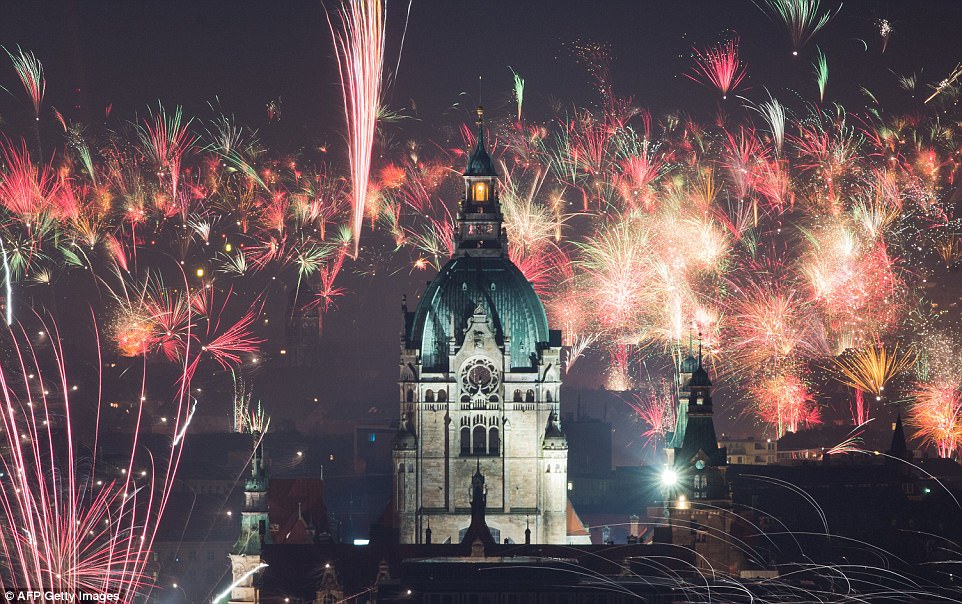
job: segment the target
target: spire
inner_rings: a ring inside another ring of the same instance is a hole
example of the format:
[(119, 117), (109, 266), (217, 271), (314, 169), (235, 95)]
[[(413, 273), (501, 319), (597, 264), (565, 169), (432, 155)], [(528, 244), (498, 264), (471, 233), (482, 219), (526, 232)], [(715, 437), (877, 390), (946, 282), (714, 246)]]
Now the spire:
[(892, 439), (888, 454), (893, 457), (901, 459), (909, 459), (911, 454), (907, 447), (903, 424), (901, 418), (901, 414), (899, 411), (896, 421), (894, 425)]
[(486, 149), (485, 141), (484, 120), (484, 106), (478, 105), (476, 112), (477, 139), (474, 152), (469, 155), (466, 168), (464, 174), (467, 177), (498, 177), (497, 173), (494, 168), (492, 161)]
[(461, 543), (471, 545), (478, 541), (485, 545), (493, 545), (495, 542), (485, 519), (486, 497), (486, 490), (484, 477), (480, 469), (480, 458), (478, 458), (476, 471), (472, 478), (471, 493), (471, 505), (472, 515), (471, 522), (462, 539)]

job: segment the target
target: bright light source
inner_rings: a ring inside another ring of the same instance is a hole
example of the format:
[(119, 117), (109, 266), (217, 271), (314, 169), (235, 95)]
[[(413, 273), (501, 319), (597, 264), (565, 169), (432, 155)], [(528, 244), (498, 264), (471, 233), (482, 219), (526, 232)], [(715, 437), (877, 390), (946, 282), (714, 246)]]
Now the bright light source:
[(671, 468), (666, 468), (661, 475), (661, 482), (663, 486), (667, 487), (671, 487), (676, 485), (678, 481), (678, 475), (676, 471)]
[(199, 268), (196, 270), (196, 274), (198, 278), (202, 278), (204, 276), (205, 272), (203, 268)]
[(364, 546), (369, 545), (369, 539), (354, 539), (353, 541), (353, 545), (358, 546)]

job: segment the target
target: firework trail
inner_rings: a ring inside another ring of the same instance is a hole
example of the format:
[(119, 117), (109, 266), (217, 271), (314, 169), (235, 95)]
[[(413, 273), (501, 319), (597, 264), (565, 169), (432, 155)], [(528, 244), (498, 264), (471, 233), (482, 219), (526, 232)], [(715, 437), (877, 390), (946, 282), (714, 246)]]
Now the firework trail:
[(695, 64), (694, 73), (685, 74), (689, 79), (715, 87), (721, 94), (723, 100), (727, 99), (727, 95), (739, 85), (746, 75), (746, 70), (739, 58), (737, 37), (704, 51), (694, 48), (694, 56)]
[(816, 48), (817, 56), (813, 65), (813, 69), (819, 91), (819, 101), (823, 103), (825, 90), (828, 80), (829, 74), (826, 56), (822, 52), (820, 48)]
[(524, 92), (525, 81), (514, 69), (509, 67), (512, 73), (514, 85), (513, 91), (515, 100), (517, 105), (517, 121), (521, 123), (522, 107)]
[(12, 62), (20, 81), (30, 98), (34, 115), (34, 122), (33, 127), (37, 149), (37, 154), (38, 163), (43, 163), (43, 155), (39, 130), (39, 119), (40, 109), (45, 91), (45, 84), (43, 67), (32, 51), (25, 51), (18, 46), (15, 54), (4, 48)]
[(882, 44), (881, 53), (885, 53), (888, 44), (893, 31), (891, 23), (888, 19), (878, 19), (877, 23), (879, 34)]
[(342, 27), (337, 33), (328, 13), (328, 22), (337, 53), (345, 111), (352, 189), (351, 197), (353, 212), (353, 256), (357, 258), (371, 168), (371, 159), (375, 130), (381, 99), (386, 14), (381, 0), (347, 0), (339, 13)]
[(786, 29), (791, 43), (793, 56), (797, 56), (799, 50), (841, 10), (841, 4), (834, 14), (830, 11), (819, 14), (820, 4), (819, 0), (764, 0), (764, 5), (760, 6), (773, 20), (781, 22)]

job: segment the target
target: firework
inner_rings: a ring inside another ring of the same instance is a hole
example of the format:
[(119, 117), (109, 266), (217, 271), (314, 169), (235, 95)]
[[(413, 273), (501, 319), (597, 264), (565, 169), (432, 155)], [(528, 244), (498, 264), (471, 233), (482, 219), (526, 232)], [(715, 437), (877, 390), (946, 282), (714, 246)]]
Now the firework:
[(806, 384), (797, 375), (783, 374), (765, 379), (752, 389), (752, 393), (757, 403), (756, 412), (759, 419), (775, 430), (776, 436), (780, 438), (787, 433), (792, 432), (821, 423), (820, 414), (813, 395)]
[(336, 49), (345, 110), (352, 190), (354, 257), (357, 258), (371, 167), (371, 155), (378, 112), (380, 107), (385, 33), (385, 13), (382, 1), (346, 0), (340, 15), (342, 30), (336, 33), (328, 13), (328, 21)]
[[(6, 572), (0, 574), (0, 588), (8, 590), (32, 590), (38, 584), (55, 591), (115, 594), (122, 601), (131, 601), (137, 593), (149, 589), (151, 580), (147, 567), (150, 551), (177, 471), (183, 439), (174, 438), (168, 450), (141, 451), (136, 431), (128, 461), (121, 467), (102, 466), (85, 454), (86, 447), (91, 445), (80, 440), (68, 366), (55, 326), (47, 331), (53, 343), (52, 360), (35, 357), (22, 326), (9, 333), (18, 361), (0, 371), (0, 387), (3, 393), (5, 410), (0, 419), (4, 441), (0, 458), (4, 472), (0, 504), (8, 529), (0, 537), (0, 561)], [(177, 396), (172, 436), (183, 432), (190, 418), (183, 387)], [(141, 428), (141, 415), (137, 415), (136, 430)], [(96, 431), (91, 448), (97, 450)]]
[(640, 393), (633, 394), (631, 399), (626, 402), (636, 415), (648, 428), (642, 434), (648, 444), (659, 448), (666, 444), (667, 434), (673, 431), (675, 426), (675, 406), (674, 385), (663, 379), (658, 381), (646, 382), (643, 386)]
[(828, 80), (829, 74), (827, 60), (824, 54), (819, 48), (816, 48), (817, 56), (813, 65), (814, 74), (819, 91), (819, 101), (823, 103), (825, 90)]
[(34, 116), (34, 122), (33, 127), (39, 162), (44, 162), (39, 130), (39, 123), (40, 109), (45, 91), (45, 82), (42, 64), (31, 51), (25, 51), (18, 46), (15, 54), (5, 49), (12, 62), (20, 81), (30, 98)]
[(879, 34), (882, 44), (881, 52), (885, 53), (888, 43), (893, 32), (893, 30), (890, 20), (882, 18), (876, 22)]
[(912, 396), (915, 402), (909, 409), (908, 423), (917, 429), (917, 436), (937, 449), (939, 456), (947, 458), (952, 457), (962, 444), (962, 393), (956, 384), (944, 380), (926, 384), (919, 384)]
[(524, 95), (524, 89), (525, 81), (514, 69), (509, 67), (512, 73), (514, 85), (514, 95), (517, 106), (517, 122), (521, 121), (522, 106)]
[(697, 82), (702, 82), (715, 87), (721, 94), (723, 100), (727, 99), (727, 95), (739, 85), (746, 75), (745, 67), (740, 61), (738, 53), (738, 39), (735, 38), (703, 52), (694, 48), (695, 69), (694, 73), (684, 75)]
[(897, 375), (910, 367), (915, 361), (916, 355), (909, 350), (900, 354), (897, 345), (889, 352), (886, 348), (879, 346), (856, 350), (833, 360), (831, 370), (836, 379), (842, 383), (858, 390), (869, 393), (877, 397), (881, 397), (887, 384)]
[(792, 47), (792, 56), (797, 56), (800, 49), (837, 14), (830, 11), (819, 14), (820, 8), (820, 0), (764, 0), (763, 8), (773, 20), (781, 21), (787, 31)]

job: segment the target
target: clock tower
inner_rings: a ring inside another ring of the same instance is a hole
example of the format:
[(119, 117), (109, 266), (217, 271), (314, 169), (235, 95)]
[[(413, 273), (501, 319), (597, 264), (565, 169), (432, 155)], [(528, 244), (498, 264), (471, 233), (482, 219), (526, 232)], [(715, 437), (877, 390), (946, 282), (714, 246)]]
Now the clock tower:
[(544, 307), (530, 283), (510, 260), (499, 200), (498, 175), (485, 146), (483, 111), (479, 106), (477, 143), (463, 174), (465, 189), (456, 216), (454, 254), (427, 288), (413, 312), (403, 303), (404, 328), (400, 340), (400, 421), (393, 452), (394, 484), (393, 512), (401, 543), (460, 543), (472, 520), (472, 476), (479, 471), (486, 480), (485, 519), (495, 541), (524, 543), (528, 527), (532, 543), (568, 543), (567, 441), (559, 420), (559, 398), (562, 379), (560, 331), (549, 330)]

